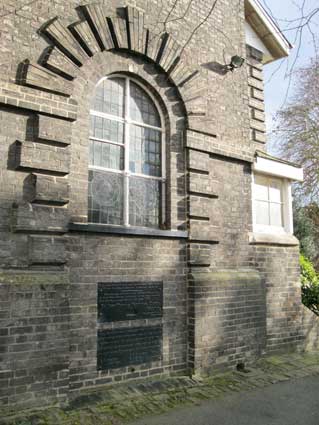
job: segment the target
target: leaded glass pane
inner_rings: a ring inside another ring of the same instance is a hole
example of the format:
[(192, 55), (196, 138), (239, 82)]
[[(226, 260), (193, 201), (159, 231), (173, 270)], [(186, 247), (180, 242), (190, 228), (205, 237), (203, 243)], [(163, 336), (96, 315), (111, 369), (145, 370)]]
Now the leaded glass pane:
[(97, 140), (90, 140), (90, 165), (100, 167), (112, 169), (117, 170), (123, 170), (124, 166), (124, 151), (123, 147), (117, 146), (109, 143), (96, 141)]
[(160, 192), (162, 183), (157, 180), (147, 179), (148, 178), (131, 177), (129, 181), (129, 223), (134, 226), (155, 227), (159, 227), (160, 221)]
[(268, 202), (260, 201), (255, 201), (255, 207), (256, 219), (256, 223), (262, 225), (269, 225), (269, 204)]
[(255, 180), (254, 189), (255, 199), (268, 201), (268, 179), (262, 176), (255, 176)]
[(88, 221), (92, 223), (109, 224), (123, 224), (123, 176), (120, 174), (101, 171), (89, 170), (89, 196), (88, 200), (89, 208)]
[(130, 130), (130, 149), (129, 156), (130, 160), (129, 163), (130, 171), (133, 173), (143, 174), (147, 175), (161, 177), (161, 132), (156, 130), (151, 129), (134, 125), (131, 125)]
[(130, 118), (134, 121), (150, 125), (157, 127), (161, 127), (161, 122), (159, 114), (156, 107), (154, 103), (148, 94), (136, 84), (130, 80)]
[(124, 127), (123, 123), (94, 115), (91, 115), (91, 123), (90, 136), (96, 138), (103, 139), (117, 143), (124, 144)]
[(275, 179), (270, 179), (269, 192), (269, 200), (273, 202), (278, 202), (278, 203), (282, 202), (281, 195), (281, 183), (279, 180)]
[(95, 94), (92, 107), (93, 110), (109, 114), (120, 117), (124, 117), (124, 102), (125, 82), (125, 78), (116, 77), (114, 78), (108, 78), (103, 80), (96, 88)]
[(277, 226), (281, 227), (283, 226), (282, 219), (282, 208), (281, 204), (270, 203), (270, 224), (273, 226)]

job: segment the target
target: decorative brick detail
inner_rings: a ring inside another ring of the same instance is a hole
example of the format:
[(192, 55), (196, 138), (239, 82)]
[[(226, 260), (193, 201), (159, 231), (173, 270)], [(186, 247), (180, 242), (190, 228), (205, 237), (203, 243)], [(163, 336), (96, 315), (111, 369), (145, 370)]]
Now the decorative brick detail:
[(92, 32), (94, 35), (99, 46), (102, 51), (111, 49), (115, 47), (113, 42), (111, 33), (106, 21), (105, 14), (103, 9), (101, 5), (97, 4), (91, 4), (81, 7), (85, 15)]
[(252, 119), (251, 118), (250, 123), (251, 128), (259, 131), (264, 132), (266, 131), (265, 123)]
[(43, 170), (63, 174), (69, 173), (70, 165), (70, 154), (69, 149), (40, 143), (28, 142), (27, 141), (21, 142), (17, 141), (16, 144), (16, 165), (18, 169), (22, 169)]
[(189, 149), (188, 151), (188, 155), (189, 159), (188, 164), (189, 170), (194, 170), (208, 174), (210, 169), (209, 164), (209, 155), (205, 153), (193, 150), (194, 149)]
[(212, 248), (210, 244), (205, 244), (191, 243), (189, 244), (188, 255), (188, 261), (190, 266), (192, 266), (209, 267), (211, 263), (211, 248)]
[(252, 98), (259, 100), (264, 101), (264, 95), (263, 91), (257, 90), (259, 89), (251, 88), (250, 87), (250, 91)]
[(43, 30), (47, 37), (64, 53), (78, 66), (80, 66), (86, 61), (88, 56), (84, 52), (79, 45), (72, 36), (69, 30), (64, 27), (60, 20), (56, 18), (47, 25)]
[(218, 226), (214, 226), (210, 224), (206, 221), (203, 221), (191, 219), (189, 222), (189, 239), (192, 241), (204, 241), (209, 243), (218, 242), (220, 238), (220, 234), (219, 230), (220, 230)]
[(38, 115), (38, 137), (41, 139), (52, 141), (68, 145), (71, 143), (71, 123), (67, 121), (63, 120), (42, 115)]
[(250, 77), (249, 76), (248, 81), (249, 86), (253, 87), (261, 91), (263, 91), (263, 82), (254, 78)]
[(252, 118), (254, 118), (256, 120), (263, 122), (265, 121), (265, 113), (260, 111), (256, 109), (252, 109)]
[(253, 140), (258, 141), (256, 142), (266, 143), (267, 139), (266, 141), (266, 134), (257, 130), (253, 130), (252, 136), (253, 134)]
[(31, 187), (28, 191), (28, 200), (31, 202), (52, 203), (62, 205), (66, 204), (69, 200), (69, 184), (66, 178), (59, 177), (53, 176), (47, 176), (40, 174), (33, 174), (28, 177), (28, 182)]
[(43, 66), (50, 70), (58, 75), (63, 75), (61, 76), (66, 77), (69, 79), (74, 79), (78, 75), (79, 69), (77, 65), (76, 65), (66, 56), (57, 48), (53, 46), (49, 46), (51, 47), (47, 49), (46, 53), (43, 57), (41, 62)]
[(71, 121), (75, 120), (77, 116), (77, 105), (74, 99), (55, 94), (49, 94), (34, 88), (19, 85), (11, 83), (6, 83), (1, 85), (0, 90), (0, 104), (17, 107), (18, 108), (47, 114), (65, 118)]
[(208, 174), (204, 174), (193, 172), (188, 172), (188, 190), (191, 194), (195, 194), (208, 197), (218, 197), (219, 189), (219, 182), (211, 178)]
[(189, 196), (189, 215), (198, 217), (209, 218), (212, 207), (212, 203), (211, 199), (199, 196), (196, 196), (193, 195)]
[(72, 84), (68, 81), (64, 79), (56, 77), (57, 75), (49, 71), (38, 65), (32, 64), (26, 64), (25, 77), (20, 82), (25, 85), (49, 90), (50, 91), (60, 93), (64, 95), (71, 96), (73, 88)]
[(27, 203), (22, 204), (14, 205), (12, 212), (12, 230), (16, 232), (25, 232), (30, 233), (35, 232), (66, 233), (69, 219), (67, 208), (50, 207)]
[(100, 51), (99, 47), (95, 38), (90, 28), (90, 27), (86, 21), (82, 21), (71, 25), (69, 28), (71, 32), (86, 53), (90, 56), (92, 56)]
[(249, 99), (249, 106), (252, 108), (254, 108), (260, 111), (265, 111), (265, 107), (264, 102), (254, 99), (251, 96)]
[(239, 159), (250, 162), (254, 161), (253, 160), (253, 153), (249, 147), (245, 148), (242, 146), (238, 147), (234, 146), (221, 146), (221, 144), (218, 135), (210, 135), (189, 129), (186, 134), (186, 146), (191, 149), (198, 150), (204, 153), (221, 155)]
[(139, 53), (144, 54), (149, 53), (147, 43), (147, 34), (148, 30), (144, 27), (144, 13), (128, 5), (125, 9), (125, 17), (127, 29), (127, 37), (125, 37), (127, 41), (128, 48)]
[(61, 265), (66, 262), (65, 241), (64, 237), (50, 236), (34, 235), (29, 237), (29, 265)]

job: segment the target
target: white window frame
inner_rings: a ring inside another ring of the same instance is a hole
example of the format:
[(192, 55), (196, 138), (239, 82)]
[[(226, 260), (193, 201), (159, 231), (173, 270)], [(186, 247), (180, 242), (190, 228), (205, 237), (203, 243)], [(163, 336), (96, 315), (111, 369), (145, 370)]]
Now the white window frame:
[[(293, 234), (293, 226), (292, 203), (291, 180), (283, 178), (269, 174), (257, 172), (256, 171), (252, 173), (252, 207), (253, 225), (253, 229), (254, 233), (286, 234)], [(255, 175), (259, 175), (268, 178), (274, 177), (282, 182), (282, 218), (283, 224), (282, 226), (262, 225), (257, 223), (256, 204)]]
[[(116, 173), (123, 175), (124, 194), (123, 199), (123, 224), (117, 225), (112, 224), (112, 226), (124, 227), (131, 227), (129, 220), (129, 181), (131, 176), (141, 177), (143, 178), (161, 181), (161, 192), (160, 196), (161, 208), (161, 214), (159, 218), (159, 229), (165, 225), (166, 213), (166, 151), (165, 128), (165, 118), (163, 114), (162, 109), (157, 100), (148, 88), (133, 77), (123, 74), (111, 74), (100, 79), (95, 87), (98, 87), (105, 79), (120, 78), (125, 79), (124, 112), (124, 116), (120, 117), (90, 109), (90, 116), (96, 116), (123, 123), (124, 133), (124, 143), (122, 144), (112, 141), (89, 136), (89, 140), (94, 140), (122, 147), (124, 151), (124, 169), (120, 170), (112, 169), (104, 167), (89, 165), (89, 170), (101, 170), (109, 172)], [(141, 127), (153, 129), (161, 133), (161, 177), (145, 175), (131, 172), (129, 168), (129, 161), (130, 129), (131, 124)], [(158, 127), (135, 121), (130, 118), (129, 104), (130, 98), (130, 81), (139, 86), (142, 90), (146, 92), (154, 103), (160, 118), (161, 123), (161, 127)], [(106, 225), (111, 225), (106, 223)]]

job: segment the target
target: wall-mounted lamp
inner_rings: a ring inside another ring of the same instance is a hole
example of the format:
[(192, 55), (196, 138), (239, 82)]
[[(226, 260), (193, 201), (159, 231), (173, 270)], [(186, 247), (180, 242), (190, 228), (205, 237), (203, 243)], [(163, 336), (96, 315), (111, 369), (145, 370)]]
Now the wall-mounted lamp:
[(237, 55), (233, 56), (232, 56), (230, 64), (227, 65), (228, 70), (233, 71), (236, 69), (240, 68), (243, 64), (245, 60), (245, 59)]

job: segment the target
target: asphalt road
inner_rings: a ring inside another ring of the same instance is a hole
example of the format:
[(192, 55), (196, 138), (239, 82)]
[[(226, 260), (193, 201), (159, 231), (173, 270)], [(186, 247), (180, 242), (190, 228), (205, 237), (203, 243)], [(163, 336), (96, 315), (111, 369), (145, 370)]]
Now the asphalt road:
[(147, 417), (135, 422), (130, 425), (319, 425), (319, 376), (307, 376), (309, 377), (279, 383), (265, 388), (249, 392), (243, 392), (224, 397), (224, 399), (205, 401), (199, 406), (185, 407), (177, 409), (163, 415), (152, 417)]

